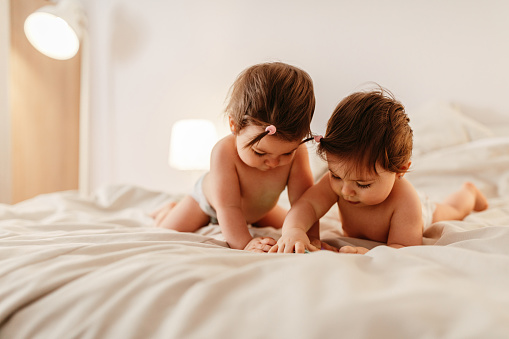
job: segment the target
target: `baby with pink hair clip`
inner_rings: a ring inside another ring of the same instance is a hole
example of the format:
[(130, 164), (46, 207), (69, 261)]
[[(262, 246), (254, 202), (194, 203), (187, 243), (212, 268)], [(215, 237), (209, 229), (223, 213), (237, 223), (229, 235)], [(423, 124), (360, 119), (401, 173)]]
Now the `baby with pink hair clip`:
[[(413, 133), (403, 106), (387, 91), (381, 88), (373, 91), (355, 93), (347, 97), (340, 102), (329, 120), (325, 137), (316, 137), (315, 140), (319, 142), (318, 151), (327, 162), (329, 171), (294, 204), (289, 212), (282, 229), (282, 236), (270, 251), (284, 253), (315, 251), (321, 249), (312, 243), (306, 233), (312, 225), (324, 215), (336, 203), (338, 207), (344, 236), (371, 240), (383, 243), (395, 248), (422, 244), (423, 228), (435, 222), (443, 220), (461, 220), (473, 211), (481, 211), (488, 207), (487, 200), (474, 184), (467, 182), (457, 191), (453, 193), (440, 203), (430, 201), (425, 195), (418, 193), (409, 181), (404, 178), (405, 173), (410, 169)], [(363, 247), (343, 246), (339, 252), (364, 254), (369, 250)]]
[[(210, 170), (197, 182), (193, 193), (177, 203), (168, 204), (152, 214), (157, 226), (184, 232), (192, 232), (210, 223), (218, 223), (227, 243), (231, 248), (266, 253), (277, 242), (271, 237), (252, 238), (247, 225), (282, 227), (287, 211), (277, 204), (281, 193), (287, 186), (290, 204), (294, 203), (313, 183), (307, 149), (304, 142), (311, 139), (310, 124), (314, 113), (315, 101), (313, 86), (310, 76), (299, 68), (280, 62), (256, 64), (244, 70), (238, 77), (232, 86), (226, 112), (232, 134), (218, 141), (211, 153)], [(318, 221), (306, 232), (315, 246), (321, 247)]]

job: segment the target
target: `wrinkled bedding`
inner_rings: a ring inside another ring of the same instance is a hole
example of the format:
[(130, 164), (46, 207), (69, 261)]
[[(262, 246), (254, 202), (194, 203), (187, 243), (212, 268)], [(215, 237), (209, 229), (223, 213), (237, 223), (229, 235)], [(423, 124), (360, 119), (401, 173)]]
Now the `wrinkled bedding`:
[[(209, 225), (194, 233), (182, 233), (154, 228), (148, 213), (176, 197), (170, 193), (157, 192), (130, 185), (106, 186), (86, 198), (73, 191), (42, 195), (15, 205), (0, 205), (0, 338), (382, 338), (509, 338), (509, 138), (487, 137), (420, 152), (415, 156), (413, 171), (407, 176), (415, 185), (435, 199), (441, 199), (465, 180), (472, 180), (489, 197), (490, 209), (472, 214), (463, 221), (450, 221), (435, 223), (425, 230), (423, 246), (393, 249), (374, 242), (343, 237), (336, 210), (332, 209), (321, 221), (321, 237), (334, 246), (354, 244), (373, 248), (365, 255), (341, 254), (323, 251), (306, 254), (255, 254), (228, 248), (217, 226)], [(253, 235), (279, 237), (279, 230), (269, 228), (250, 228)]]

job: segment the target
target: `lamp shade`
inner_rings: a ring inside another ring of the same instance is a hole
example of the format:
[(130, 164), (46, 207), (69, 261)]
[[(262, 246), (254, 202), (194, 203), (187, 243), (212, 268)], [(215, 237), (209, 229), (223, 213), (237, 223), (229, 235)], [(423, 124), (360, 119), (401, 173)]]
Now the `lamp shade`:
[(202, 119), (187, 119), (180, 120), (172, 125), (169, 156), (169, 165), (174, 168), (181, 170), (205, 170), (209, 169), (210, 159), (210, 154), (213, 147), (217, 141), (217, 134), (215, 126), (211, 121)]
[(85, 16), (80, 3), (76, 0), (61, 0), (55, 5), (50, 5), (42, 7), (28, 16), (24, 24), (24, 31), (30, 43), (40, 52), (52, 58), (60, 60), (64, 60), (72, 58), (78, 52), (85, 24)]

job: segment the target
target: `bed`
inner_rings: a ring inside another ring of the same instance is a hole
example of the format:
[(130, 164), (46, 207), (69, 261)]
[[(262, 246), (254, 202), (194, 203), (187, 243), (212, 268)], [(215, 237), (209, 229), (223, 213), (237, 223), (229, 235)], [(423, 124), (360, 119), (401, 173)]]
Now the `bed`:
[[(373, 242), (343, 237), (334, 207), (321, 221), (321, 238), (335, 247), (350, 244), (372, 248), (366, 255), (342, 254), (325, 251), (303, 254), (255, 254), (228, 248), (217, 226), (209, 225), (192, 234), (154, 228), (149, 213), (165, 203), (180, 198), (170, 192), (162, 192), (131, 185), (104, 186), (85, 198), (73, 190), (42, 195), (14, 205), (0, 205), (0, 338), (386, 338), (509, 338), (509, 137), (494, 134), (489, 128), (463, 115), (451, 105), (441, 104), (411, 117), (416, 135), (412, 171), (407, 175), (414, 185), (434, 199), (441, 199), (467, 179), (473, 182), (489, 197), (489, 210), (469, 215), (465, 220), (435, 223), (425, 230), (423, 246), (394, 249)], [(279, 230), (269, 228), (251, 228), (253, 235), (279, 237)], [(323, 164), (314, 158), (313, 166), (316, 176), (323, 172)]]

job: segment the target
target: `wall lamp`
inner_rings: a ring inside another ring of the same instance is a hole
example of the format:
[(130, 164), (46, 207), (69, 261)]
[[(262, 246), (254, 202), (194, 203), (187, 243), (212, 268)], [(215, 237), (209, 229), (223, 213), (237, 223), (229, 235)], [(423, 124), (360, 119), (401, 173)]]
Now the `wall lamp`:
[(88, 39), (86, 27), (86, 17), (81, 3), (77, 0), (59, 0), (50, 5), (39, 8), (27, 17), (24, 24), (24, 30), (28, 40), (38, 51), (47, 56), (59, 60), (65, 60), (74, 57), (81, 47), (80, 78), (79, 139), (79, 191), (85, 195), (89, 193), (89, 77), (89, 56)]

